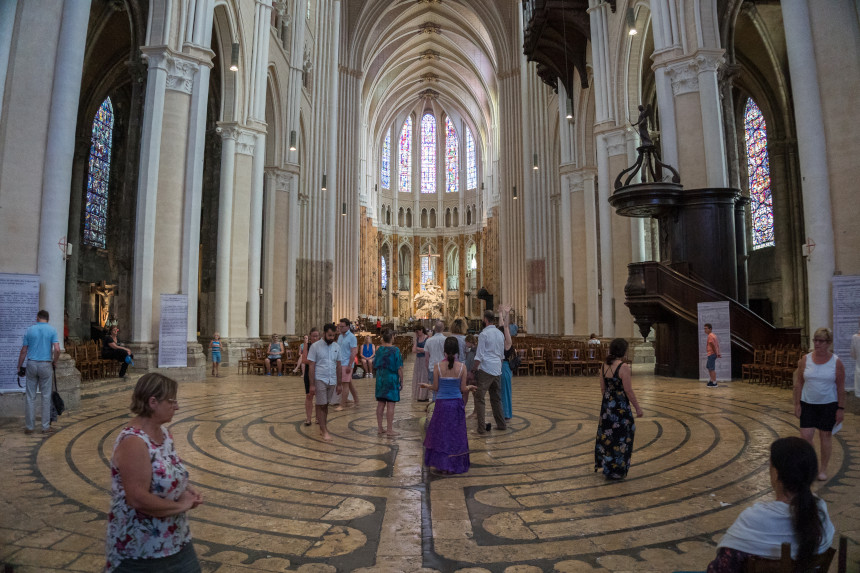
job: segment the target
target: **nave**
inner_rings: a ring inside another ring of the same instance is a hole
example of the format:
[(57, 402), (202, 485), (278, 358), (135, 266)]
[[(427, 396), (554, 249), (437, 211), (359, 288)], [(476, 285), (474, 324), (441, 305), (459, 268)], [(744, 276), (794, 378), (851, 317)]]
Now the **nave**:
[[(507, 431), (480, 438), (469, 428), (472, 469), (461, 477), (444, 477), (422, 468), (421, 424), (425, 405), (411, 402), (411, 359), (407, 362), (403, 398), (396, 408), (396, 438), (377, 437), (372, 379), (357, 380), (361, 405), (330, 416), (331, 444), (318, 439), (318, 426), (305, 427), (301, 378), (236, 375), (181, 384), (178, 397), (180, 406), (171, 426), (178, 452), (188, 464), (192, 482), (203, 492), (205, 503), (190, 513), (192, 535), (205, 572), (295, 571), (308, 572), (455, 571), (506, 573), (601, 571), (703, 571), (714, 555), (716, 542), (742, 509), (771, 495), (767, 461), (769, 443), (778, 436), (798, 435), (789, 391), (733, 382), (711, 391), (698, 382), (634, 374), (634, 385), (646, 415), (638, 420), (631, 470), (624, 482), (608, 482), (592, 471), (595, 432), (601, 399), (594, 378), (514, 377), (514, 417)], [(15, 564), (15, 572), (96, 571), (103, 567), (106, 512), (109, 500), (109, 459), (115, 437), (128, 418), (129, 389), (83, 400), (80, 408), (62, 416), (51, 438), (25, 436), (15, 422), (1, 425), (0, 562)], [(844, 430), (835, 437), (829, 480), (815, 487), (827, 503), (838, 534), (848, 537), (849, 571), (857, 571), (860, 560), (860, 435), (857, 412), (848, 412)]]

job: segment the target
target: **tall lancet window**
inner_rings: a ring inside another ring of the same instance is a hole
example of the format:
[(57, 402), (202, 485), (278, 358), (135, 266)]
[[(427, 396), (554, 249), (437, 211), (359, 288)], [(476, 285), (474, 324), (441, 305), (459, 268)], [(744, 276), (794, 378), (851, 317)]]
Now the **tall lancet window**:
[(106, 224), (108, 205), (108, 187), (111, 163), (111, 153), (113, 122), (113, 110), (111, 100), (108, 98), (103, 101), (96, 114), (92, 125), (91, 148), (90, 152), (83, 240), (85, 244), (102, 248), (106, 248)]
[(452, 193), (459, 191), (459, 157), (458, 140), (456, 130), (449, 116), (446, 120), (446, 192)]
[(466, 131), (466, 151), (467, 155), (466, 159), (467, 163), (467, 189), (471, 190), (477, 188), (477, 166), (475, 142), (472, 135), (471, 131), (467, 126)]
[(752, 98), (748, 98), (746, 106), (744, 121), (751, 205), (753, 240), (752, 249), (758, 249), (774, 245), (774, 229), (773, 206), (767, 145), (767, 128), (762, 112)]
[(391, 151), (391, 132), (389, 130), (385, 138), (382, 149), (381, 168), (381, 184), (384, 189), (390, 189), (391, 169), (390, 161)]
[(403, 125), (400, 138), (399, 149), (399, 169), (400, 191), (405, 192), (411, 192), (411, 180), (412, 158), (411, 150), (412, 130), (412, 126), (411, 117), (407, 117)]
[(428, 113), (423, 116), (421, 122), (421, 193), (436, 193), (436, 121), (434, 116)]
[(384, 255), (382, 255), (380, 261), (381, 290), (387, 290), (388, 286), (388, 276), (387, 265), (386, 260)]

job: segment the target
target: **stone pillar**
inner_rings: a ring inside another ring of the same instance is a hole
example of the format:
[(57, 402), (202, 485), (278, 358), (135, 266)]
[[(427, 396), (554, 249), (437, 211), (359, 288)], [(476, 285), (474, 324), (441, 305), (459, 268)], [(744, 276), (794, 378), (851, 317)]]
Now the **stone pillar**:
[(588, 279), (587, 298), (587, 330), (591, 333), (600, 333), (601, 302), (600, 293), (600, 265), (601, 250), (599, 245), (600, 239), (598, 228), (597, 202), (596, 197), (597, 193), (595, 181), (596, 173), (592, 170), (581, 170), (582, 205), (585, 213), (585, 231), (586, 271)]
[(597, 138), (597, 163), (598, 177), (597, 194), (598, 198), (597, 207), (599, 245), (600, 283), (599, 287), (601, 328), (598, 333), (605, 337), (614, 337), (615, 331), (613, 316), (614, 277), (612, 223), (611, 224), (612, 212), (608, 200), (610, 192), (610, 182), (614, 180), (610, 175), (609, 158), (609, 142), (606, 134), (599, 134)]
[[(7, 0), (0, 3), (0, 118), (2, 118), (3, 110), (3, 95), (5, 91), (5, 85), (7, 74), (12, 39), (18, 0)], [(86, 2), (87, 8), (89, 7), (89, 2)]]
[(808, 78), (808, 80), (791, 82), (800, 164), (804, 220), (808, 243), (814, 243), (814, 249), (807, 253), (808, 301), (809, 309), (808, 332), (823, 326), (832, 326), (831, 281), (835, 271), (835, 255), (828, 166), (827, 141), (824, 126), (814, 42), (811, 27), (811, 18), (809, 4), (803, 0), (793, 0), (782, 4), (782, 11), (789, 67), (793, 78)]
[(219, 125), (218, 130), (222, 138), (219, 200), (217, 257), (216, 264), (216, 279), (215, 316), (216, 328), (223, 340), (230, 337), (230, 270), (232, 235), (232, 212), (233, 208), (235, 159), (236, 142), (239, 132), (235, 125)]
[[(70, 202), (68, 224), (68, 232), (69, 242), (73, 244), (72, 254), (66, 263), (65, 298), (65, 310), (69, 315), (70, 337), (81, 337), (83, 328), (80, 315), (80, 294), (78, 282), (78, 267), (81, 249), (80, 244), (82, 235), (81, 228), (84, 199), (86, 192), (86, 172), (88, 165), (88, 155), (90, 150), (91, 138), (79, 137), (75, 146), (75, 155), (73, 163), (70, 191)], [(87, 324), (86, 335), (89, 336), (89, 324)]]
[(563, 305), (562, 313), (563, 323), (563, 334), (571, 337), (574, 333), (574, 310), (573, 259), (573, 248), (571, 221), (572, 217), (571, 202), (571, 195), (573, 188), (571, 175), (563, 175), (561, 182), (561, 208), (559, 216), (561, 231), (559, 239), (561, 243), (559, 251), (560, 252), (563, 289), (562, 293)]
[(748, 286), (747, 259), (748, 261), (746, 240), (747, 236), (747, 228), (746, 223), (747, 219), (746, 208), (750, 201), (748, 197), (740, 197), (735, 203), (734, 211), (735, 217), (735, 235), (737, 267), (737, 301), (748, 307)]
[(614, 116), (611, 99), (613, 95), (612, 86), (607, 18), (609, 7), (607, 2), (600, 0), (589, 0), (589, 6), (588, 10), (590, 21), (593, 67), (593, 83), (595, 99), (595, 116), (594, 121), (595, 125), (611, 120)]
[(59, 333), (63, 333), (63, 324), (65, 301), (65, 244), (67, 239), (63, 230), (67, 229), (69, 217), (70, 184), (74, 155), (75, 131), (90, 5), (90, 0), (67, 1), (63, 5), (62, 20), (54, 68), (53, 91), (51, 97), (46, 145), (39, 229), (38, 270), (40, 277), (40, 307), (50, 313), (50, 321)]
[(700, 107), (702, 116), (702, 128), (704, 139), (706, 165), (707, 187), (728, 187), (728, 175), (725, 140), (720, 91), (718, 81), (718, 72), (724, 61), (723, 56), (724, 50), (699, 50), (696, 57)]

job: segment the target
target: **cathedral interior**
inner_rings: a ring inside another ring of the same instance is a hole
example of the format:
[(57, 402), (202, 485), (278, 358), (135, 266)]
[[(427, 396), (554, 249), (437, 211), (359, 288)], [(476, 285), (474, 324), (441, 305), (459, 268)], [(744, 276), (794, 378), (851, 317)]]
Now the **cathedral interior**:
[[(856, 332), (859, 300), (836, 297), (837, 283), (860, 275), (859, 140), (853, 115), (860, 107), (860, 4), (849, 0), (47, 0), (1, 0), (0, 13), (0, 276), (38, 276), (40, 308), (48, 310), (65, 350), (101, 338), (113, 325), (136, 356), (130, 380), (82, 381), (81, 361), (64, 350), (55, 376), (71, 411), (47, 441), (17, 435), (24, 401), (12, 378), (0, 390), (0, 474), (9, 486), (0, 501), (0, 560), (23, 572), (101, 568), (108, 457), (135, 379), (154, 370), (181, 380), (184, 408), (172, 427), (208, 497), (217, 499), (191, 522), (206, 571), (703, 571), (723, 531), (744, 505), (768, 495), (766, 443), (797, 431), (789, 390), (736, 382), (714, 401), (699, 384), (697, 304), (723, 301), (731, 314), (732, 379), (766, 345), (809, 347), (816, 328), (831, 327), (838, 345)], [(347, 316), (368, 331), (378, 322), (405, 335), (431, 319), (467, 319), (471, 331), (492, 304), (509, 306), (523, 338), (552, 341), (625, 338), (650, 413), (641, 421), (639, 477), (606, 487), (584, 470), (599, 398), (583, 377), (515, 376), (516, 414), (510, 434), (473, 442), (473, 470), (465, 477), (439, 479), (421, 468), (420, 407), (406, 395), (396, 417), (402, 435), (397, 444), (377, 439), (370, 410), (349, 412), (335, 420), (336, 444), (322, 444), (301, 423), (299, 382), (264, 383), (235, 370), (241, 358), (274, 335), (296, 342), (311, 329)], [(858, 567), (860, 473), (852, 359), (840, 353), (848, 368), (849, 411), (831, 463), (840, 468), (819, 488), (840, 534), (848, 539), (848, 567)], [(184, 295), (185, 367), (159, 365), (165, 296)], [(207, 380), (210, 340), (220, 334), (227, 379)], [(21, 338), (0, 334), (16, 358)]]

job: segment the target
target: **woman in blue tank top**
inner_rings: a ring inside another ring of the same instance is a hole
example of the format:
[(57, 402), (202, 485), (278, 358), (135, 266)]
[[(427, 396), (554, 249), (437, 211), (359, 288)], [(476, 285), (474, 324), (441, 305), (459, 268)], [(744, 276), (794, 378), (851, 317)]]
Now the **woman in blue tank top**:
[(437, 393), (432, 416), (428, 425), (424, 442), (425, 450), (424, 462), (427, 467), (434, 467), (442, 473), (458, 474), (467, 472), (470, 466), (469, 449), (465, 417), (465, 406), (464, 395), (477, 390), (476, 386), (466, 384), (466, 367), (457, 360), (459, 353), (459, 341), (453, 336), (445, 339), (444, 349), (447, 359), (434, 366), (434, 384), (421, 384)]

